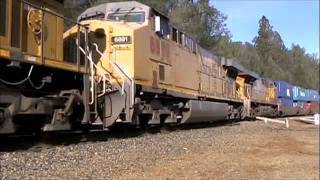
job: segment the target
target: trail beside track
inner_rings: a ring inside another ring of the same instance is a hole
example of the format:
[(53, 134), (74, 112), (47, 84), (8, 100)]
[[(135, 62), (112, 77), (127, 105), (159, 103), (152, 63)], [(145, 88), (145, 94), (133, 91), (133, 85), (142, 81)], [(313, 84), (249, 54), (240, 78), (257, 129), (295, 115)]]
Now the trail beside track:
[(66, 143), (63, 139), (47, 148), (47, 146), (31, 151), (27, 149), (37, 149), (37, 143), (31, 145), (12, 148), (1, 147), (0, 164), (0, 178), (5, 179), (28, 179), (32, 178), (43, 179), (150, 179), (252, 179), (260, 178), (275, 179), (287, 178), (292, 179), (319, 179), (319, 129), (314, 126), (296, 122), (292, 123), (290, 129), (286, 129), (283, 125), (273, 124), (265, 124), (256, 120), (255, 122), (242, 122), (237, 124), (221, 126), (214, 126), (205, 128), (200, 126), (193, 129), (180, 129), (173, 131), (166, 131), (159, 133), (143, 133), (137, 132), (125, 137), (120, 134), (111, 137), (108, 133), (99, 133)]

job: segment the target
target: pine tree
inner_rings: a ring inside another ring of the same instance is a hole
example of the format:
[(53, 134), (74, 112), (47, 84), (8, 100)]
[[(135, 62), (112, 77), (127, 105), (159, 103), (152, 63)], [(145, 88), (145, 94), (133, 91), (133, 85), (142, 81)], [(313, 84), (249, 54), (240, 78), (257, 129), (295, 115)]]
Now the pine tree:
[(256, 48), (260, 56), (263, 61), (267, 61), (268, 60), (270, 55), (271, 55), (272, 44), (271, 43), (273, 34), (272, 30), (272, 26), (270, 24), (268, 19), (264, 16), (262, 16), (262, 17), (259, 21), (259, 26), (258, 35), (253, 41)]
[(170, 12), (169, 16), (173, 24), (183, 31), (191, 34), (194, 38), (198, 40), (201, 46), (208, 49), (213, 49), (217, 44), (219, 40), (222, 36), (227, 36), (229, 33), (225, 22), (227, 17), (214, 7), (215, 6), (210, 5), (209, 0), (201, 0), (190, 2), (192, 1), (182, 0), (183, 2), (177, 3)]

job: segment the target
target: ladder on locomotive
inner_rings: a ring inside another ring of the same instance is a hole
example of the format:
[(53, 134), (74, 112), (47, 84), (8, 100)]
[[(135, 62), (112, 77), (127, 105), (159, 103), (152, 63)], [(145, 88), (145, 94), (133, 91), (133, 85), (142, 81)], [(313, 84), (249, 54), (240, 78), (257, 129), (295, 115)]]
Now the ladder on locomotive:
[[(124, 110), (124, 113), (128, 115), (127, 117), (131, 117), (132, 113), (130, 109), (134, 103), (134, 81), (122, 67), (115, 61), (116, 57), (115, 48), (114, 51), (114, 57), (108, 61), (111, 66), (115, 69), (117, 74), (120, 75), (122, 83), (112, 83), (112, 79), (115, 79), (111, 72), (106, 71), (106, 69), (103, 69), (95, 63), (92, 57), (93, 50), (95, 51), (102, 57), (107, 57), (99, 50), (99, 46), (95, 43), (88, 42), (88, 29), (85, 29), (85, 46), (83, 49), (79, 44), (78, 47), (81, 53), (85, 56), (85, 63), (89, 63), (90, 85), (89, 89), (90, 93), (90, 100), (89, 105), (94, 108), (90, 109), (90, 114), (96, 118), (98, 117), (97, 106), (97, 99), (106, 95), (113, 92), (119, 91), (122, 96), (126, 96), (125, 100), (126, 99), (130, 99), (129, 100), (127, 105), (127, 100), (123, 106)], [(98, 92), (98, 87), (101, 82), (102, 84), (102, 92)], [(101, 77), (101, 80), (97, 81), (97, 77)], [(79, 40), (76, 41), (79, 43)]]

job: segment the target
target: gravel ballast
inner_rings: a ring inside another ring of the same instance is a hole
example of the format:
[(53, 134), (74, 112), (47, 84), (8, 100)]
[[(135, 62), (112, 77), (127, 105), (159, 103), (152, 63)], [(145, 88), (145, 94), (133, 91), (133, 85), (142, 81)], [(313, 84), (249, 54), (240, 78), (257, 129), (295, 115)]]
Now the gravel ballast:
[[(283, 178), (306, 179), (319, 179), (319, 129), (311, 125), (297, 124), (290, 129), (276, 124), (267, 124), (257, 121), (248, 122), (244, 121), (235, 125), (213, 126), (207, 128), (179, 129), (172, 131), (163, 131), (159, 133), (138, 133), (131, 137), (113, 136), (108, 133), (94, 133), (94, 138), (82, 137), (81, 139), (66, 143), (62, 140), (58, 143), (48, 144), (41, 142), (33, 144), (28, 147), (24, 147), (21, 142), (14, 149), (7, 150), (4, 146), (0, 155), (0, 179), (210, 179), (269, 178), (274, 179)], [(41, 149), (34, 148), (41, 143)]]

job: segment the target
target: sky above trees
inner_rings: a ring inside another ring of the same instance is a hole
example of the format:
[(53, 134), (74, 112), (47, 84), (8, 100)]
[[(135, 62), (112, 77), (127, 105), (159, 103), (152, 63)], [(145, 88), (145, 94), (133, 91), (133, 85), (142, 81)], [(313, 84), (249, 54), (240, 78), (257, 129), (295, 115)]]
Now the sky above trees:
[(227, 16), (227, 26), (231, 33), (233, 41), (252, 42), (253, 38), (257, 35), (257, 27), (259, 19), (264, 15), (268, 18), (274, 29), (278, 31), (287, 47), (291, 47), (292, 42), (305, 48), (306, 52), (310, 54), (317, 53), (319, 58), (319, 0), (210, 0), (210, 3), (213, 5)]

